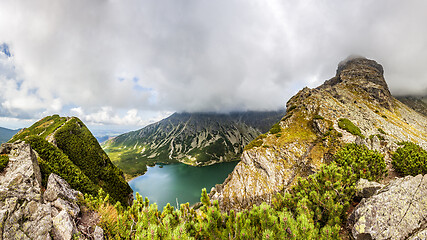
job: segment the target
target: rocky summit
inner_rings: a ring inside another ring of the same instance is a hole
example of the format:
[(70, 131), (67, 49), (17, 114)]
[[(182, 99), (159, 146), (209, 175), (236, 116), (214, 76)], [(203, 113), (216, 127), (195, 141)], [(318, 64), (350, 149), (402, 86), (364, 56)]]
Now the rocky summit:
[(239, 163), (223, 184), (217, 186), (211, 190), (210, 198), (219, 200), (220, 207), (224, 210), (249, 208), (254, 204), (259, 204), (263, 201), (270, 202), (272, 196), (278, 192), (282, 192), (292, 185), (298, 177), (305, 177), (317, 171), (322, 164), (329, 163), (337, 149), (345, 143), (355, 142), (379, 151), (385, 156), (386, 163), (391, 166), (390, 154), (397, 148), (397, 142), (404, 141), (412, 141), (427, 149), (427, 121), (426, 117), (418, 113), (394, 98), (391, 94), (383, 75), (384, 71), (382, 66), (375, 61), (360, 57), (351, 57), (340, 63), (335, 76), (315, 89), (305, 88), (300, 91), (287, 102), (287, 112), (275, 130), (259, 136), (246, 147)]
[(41, 174), (36, 152), (31, 149), (30, 145), (23, 142), (19, 142), (12, 144), (1, 144), (0, 151), (3, 154), (7, 154), (9, 161), (7, 165), (0, 173), (0, 239), (28, 239), (43, 240), (47, 239), (64, 240), (70, 240), (77, 236), (81, 239), (103, 239), (103, 230), (96, 225), (88, 226), (81, 220), (83, 213), (79, 203), (78, 198), (81, 193), (75, 190), (71, 189), (68, 183), (56, 174), (51, 174), (48, 179), (47, 187), (44, 191), (41, 184), (42, 180)]

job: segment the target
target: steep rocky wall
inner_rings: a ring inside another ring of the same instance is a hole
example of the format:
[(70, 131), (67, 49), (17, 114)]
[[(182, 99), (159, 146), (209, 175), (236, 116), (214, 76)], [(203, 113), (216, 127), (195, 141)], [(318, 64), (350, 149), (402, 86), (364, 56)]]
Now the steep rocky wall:
[[(335, 152), (342, 144), (354, 142), (367, 145), (369, 148), (378, 150), (385, 155), (387, 163), (390, 164), (390, 155), (397, 147), (396, 141), (412, 141), (427, 149), (427, 119), (392, 97), (383, 76), (383, 67), (372, 60), (356, 58), (347, 60), (339, 64), (336, 76), (315, 89), (304, 88), (289, 100), (287, 104), (288, 113), (280, 122), (281, 131), (261, 138), (261, 143), (243, 153), (242, 160), (222, 185), (218, 185), (211, 192), (210, 197), (218, 200), (223, 210), (247, 208), (262, 201), (270, 201), (271, 196), (278, 192), (283, 191), (292, 184), (298, 176), (304, 177), (317, 171), (322, 163), (328, 163)], [(340, 118), (348, 119), (360, 129), (362, 137), (354, 135), (347, 131), (340, 128), (338, 124)]]
[[(78, 236), (82, 239), (103, 239), (102, 229), (96, 226), (92, 226), (92, 232), (81, 232), (82, 228), (78, 220), (81, 215), (81, 209), (78, 203), (78, 197), (81, 193), (71, 189), (67, 182), (55, 174), (50, 174), (46, 190), (43, 192), (41, 186), (41, 175), (35, 152), (31, 149), (30, 145), (22, 142), (14, 144), (2, 144), (0, 148), (0, 152), (9, 156), (9, 161), (7, 166), (0, 174), (0, 240), (15, 239), (48, 239), (69, 240)], [(99, 237), (94, 238), (95, 235)]]

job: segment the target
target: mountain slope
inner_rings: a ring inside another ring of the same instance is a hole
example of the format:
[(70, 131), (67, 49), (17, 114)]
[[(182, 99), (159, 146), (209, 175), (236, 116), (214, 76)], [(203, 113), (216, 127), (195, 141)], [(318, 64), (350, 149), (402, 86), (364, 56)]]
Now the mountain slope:
[(427, 94), (426, 96), (406, 95), (408, 96), (396, 96), (396, 100), (397, 99), (411, 108), (427, 117)]
[(16, 134), (19, 130), (14, 130), (1, 127), (0, 128), (0, 143), (2, 143), (6, 142)]
[(156, 163), (166, 163), (181, 162), (192, 165), (199, 166), (209, 165), (219, 162), (235, 160), (239, 158), (244, 146), (254, 139), (258, 135), (266, 131), (284, 115), (284, 111), (273, 111), (269, 112), (250, 112), (223, 114), (209, 113), (176, 113), (167, 118), (136, 131), (123, 134), (107, 141), (103, 146), (105, 150), (109, 155), (114, 163), (126, 173), (132, 176), (143, 174), (146, 170), (146, 165), (153, 165)]
[(218, 185), (210, 194), (211, 198), (219, 200), (221, 208), (225, 210), (234, 209), (244, 209), (263, 201), (270, 202), (273, 195), (277, 192), (284, 191), (295, 182), (298, 177), (305, 177), (319, 170), (320, 164), (329, 163), (337, 148), (344, 143), (356, 142), (378, 150), (385, 155), (387, 161), (390, 161), (390, 152), (397, 148), (396, 142), (403, 141), (412, 141), (427, 149), (427, 119), (397, 100), (391, 95), (384, 78), (382, 66), (374, 61), (363, 58), (352, 58), (341, 62), (334, 77), (315, 89), (305, 88), (290, 99), (287, 104), (288, 113), (280, 122), (277, 133), (273, 134), (262, 135), (246, 147), (240, 162), (222, 185)]
[(23, 129), (12, 138), (9, 142), (14, 142), (18, 140), (23, 140), (29, 143), (33, 149), (37, 152), (44, 185), (46, 184), (48, 176), (52, 173), (56, 173), (67, 181), (73, 188), (83, 192), (96, 195), (100, 187), (109, 194), (111, 198), (124, 204), (128, 204), (132, 199), (132, 190), (123, 177), (122, 171), (114, 166), (95, 138), (84, 124), (78, 118), (72, 117), (61, 117), (54, 115), (42, 119), (32, 125), (31, 127)]

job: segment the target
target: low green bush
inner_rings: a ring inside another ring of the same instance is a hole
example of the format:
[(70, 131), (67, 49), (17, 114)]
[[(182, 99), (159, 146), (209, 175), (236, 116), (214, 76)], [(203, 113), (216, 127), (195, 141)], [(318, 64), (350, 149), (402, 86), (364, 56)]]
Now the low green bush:
[(53, 145), (48, 142), (40, 136), (30, 136), (24, 140), (38, 153), (39, 157), (38, 159), (42, 176), (42, 185), (46, 187), (48, 178), (51, 173), (54, 173), (60, 176), (69, 183), (71, 187), (84, 193), (96, 194), (99, 188), (72, 162), (63, 152)]
[(0, 172), (4, 170), (4, 169), (7, 165), (9, 161), (9, 159), (8, 155), (0, 155)]
[(404, 175), (410, 175), (414, 176), (418, 174), (427, 174), (427, 152), (422, 148), (416, 144), (411, 142), (401, 142), (400, 145), (401, 145), (392, 156), (392, 164), (395, 170), (400, 173)]
[(376, 129), (382, 134), (387, 135), (387, 133), (381, 128)]
[(287, 108), (287, 112), (291, 112), (292, 110), (296, 109), (296, 106), (294, 105), (292, 106), (290, 106), (288, 110)]
[(280, 132), (281, 132), (281, 128), (279, 122), (275, 124), (274, 124), (270, 130), (269, 132), (272, 134), (276, 134)]
[(244, 147), (244, 150), (249, 150), (255, 147), (259, 147), (263, 144), (263, 140), (266, 136), (266, 134), (262, 134), (257, 137), (257, 138), (253, 140), (248, 144)]
[(104, 152), (96, 139), (87, 128), (82, 121), (76, 118), (73, 118), (69, 120), (60, 128), (55, 132), (55, 137), (58, 148), (62, 150), (75, 165), (79, 167), (84, 174), (94, 183), (104, 189), (111, 197), (114, 201), (119, 201), (124, 205), (127, 201), (128, 197), (132, 190), (125, 180), (123, 179), (121, 170), (112, 164), (107, 154)]
[(360, 129), (349, 120), (345, 118), (340, 118), (338, 121), (338, 125), (341, 129), (345, 130), (350, 133), (354, 135), (360, 136), (361, 138), (365, 138), (365, 136), (361, 133)]
[(382, 179), (387, 173), (386, 164), (384, 160), (384, 156), (377, 151), (370, 150), (364, 145), (359, 145), (352, 143), (353, 144), (348, 144), (340, 149), (335, 155), (335, 162), (341, 166), (346, 167), (351, 167), (352, 171), (358, 178), (362, 178), (366, 179), (370, 181), (378, 181)]

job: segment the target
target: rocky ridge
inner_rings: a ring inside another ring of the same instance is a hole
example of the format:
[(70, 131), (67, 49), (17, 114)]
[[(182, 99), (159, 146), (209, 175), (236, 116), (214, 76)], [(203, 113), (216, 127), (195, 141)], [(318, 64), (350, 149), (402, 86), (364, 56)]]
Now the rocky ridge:
[(68, 240), (78, 236), (82, 239), (103, 239), (103, 230), (99, 227), (94, 225), (89, 227), (80, 221), (82, 214), (82, 209), (79, 205), (78, 198), (81, 193), (75, 190), (71, 189), (68, 183), (56, 174), (51, 174), (49, 177), (46, 190), (44, 192), (41, 183), (41, 173), (37, 159), (36, 152), (31, 149), (30, 145), (22, 142), (18, 142), (13, 144), (2, 144), (0, 148), (0, 153), (9, 155), (9, 160), (8, 165), (0, 174), (0, 239), (49, 239)]
[(34, 151), (38, 153), (37, 161), (39, 162), (41, 170), (43, 187), (46, 185), (50, 173), (54, 173), (60, 176), (64, 179), (74, 188), (84, 193), (96, 195), (101, 187), (115, 201), (119, 201), (124, 205), (129, 205), (133, 200), (133, 191), (123, 177), (123, 172), (113, 164), (106, 153), (104, 152), (96, 139), (80, 119), (73, 117), (61, 117), (57, 115), (45, 117), (32, 125), (19, 131), (9, 142), (22, 141), (29, 143)]
[[(317, 171), (320, 165), (331, 161), (331, 157), (342, 144), (355, 142), (379, 151), (385, 155), (386, 162), (390, 165), (390, 153), (396, 149), (398, 141), (412, 141), (427, 149), (427, 119), (397, 100), (391, 95), (383, 75), (384, 70), (381, 65), (372, 60), (361, 58), (349, 58), (339, 64), (335, 77), (327, 81), (322, 85), (314, 89), (304, 88), (289, 100), (287, 104), (287, 113), (280, 122), (280, 131), (274, 134), (269, 134), (259, 137), (257, 144), (243, 152), (240, 162), (224, 183), (211, 190), (210, 198), (219, 200), (220, 205), (223, 210), (248, 208), (263, 201), (270, 202), (271, 198), (275, 193), (284, 191), (293, 184), (297, 177), (305, 177)], [(360, 129), (361, 134), (355, 135), (339, 127), (340, 119), (347, 119)]]

